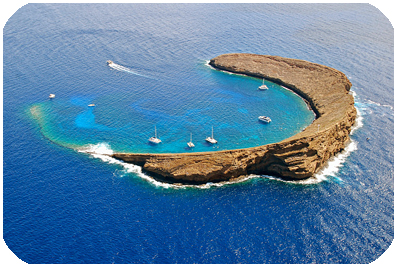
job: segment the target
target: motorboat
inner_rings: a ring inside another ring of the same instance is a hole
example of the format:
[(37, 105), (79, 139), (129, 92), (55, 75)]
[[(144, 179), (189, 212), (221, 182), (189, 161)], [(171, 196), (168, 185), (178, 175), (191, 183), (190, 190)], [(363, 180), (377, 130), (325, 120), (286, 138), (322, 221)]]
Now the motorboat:
[(218, 141), (213, 138), (213, 126), (212, 129), (212, 136), (211, 137), (207, 137), (205, 140), (210, 143), (212, 144), (216, 144), (217, 142)]
[(269, 117), (265, 116), (259, 116), (258, 119), (259, 120), (266, 123), (270, 123), (271, 121), (271, 119)]
[(194, 143), (192, 143), (192, 134), (191, 132), (190, 142), (187, 143), (188, 147), (193, 148), (191, 147), (195, 147)]
[(109, 65), (114, 63), (110, 60), (108, 60), (107, 63)]
[(262, 85), (258, 87), (258, 91), (259, 90), (263, 91), (268, 89), (268, 88), (264, 83), (264, 78), (263, 81)]
[(161, 140), (156, 137), (151, 137), (150, 139), (149, 137), (149, 142), (156, 144), (157, 144), (161, 143)]
[(158, 137), (157, 139), (157, 134), (156, 125), (155, 127), (155, 136), (150, 138), (149, 137), (149, 142), (156, 144), (161, 143), (161, 141)]
[(49, 97), (50, 98), (52, 99), (55, 98), (55, 94), (50, 94)]
[(96, 106), (94, 105), (96, 104), (90, 104), (87, 106), (92, 107)]

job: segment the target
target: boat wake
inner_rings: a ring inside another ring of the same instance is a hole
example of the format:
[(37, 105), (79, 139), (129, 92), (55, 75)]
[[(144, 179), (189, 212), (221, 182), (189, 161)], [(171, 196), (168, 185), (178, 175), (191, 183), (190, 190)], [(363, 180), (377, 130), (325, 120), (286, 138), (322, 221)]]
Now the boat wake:
[(115, 63), (114, 62), (110, 62), (110, 64), (108, 61), (108, 66), (112, 68), (113, 69), (120, 71), (129, 73), (140, 76), (148, 78), (150, 78), (149, 76), (143, 75), (136, 72), (135, 72), (129, 68), (123, 66)]

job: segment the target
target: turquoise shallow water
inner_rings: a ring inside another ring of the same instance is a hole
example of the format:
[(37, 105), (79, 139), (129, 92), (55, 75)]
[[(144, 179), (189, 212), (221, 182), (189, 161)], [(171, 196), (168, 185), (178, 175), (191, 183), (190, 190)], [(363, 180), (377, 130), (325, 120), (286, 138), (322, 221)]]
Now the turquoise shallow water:
[[(104, 85), (89, 81), (86, 89), (76, 91), (66, 88), (52, 89), (57, 93), (55, 99), (49, 99), (43, 96), (43, 101), (29, 107), (30, 112), (39, 124), (45, 137), (61, 145), (72, 148), (105, 143), (116, 152), (164, 153), (172, 152), (210, 151), (251, 147), (280, 141), (297, 133), (312, 122), (314, 115), (302, 99), (292, 92), (271, 82), (266, 82), (269, 89), (265, 91), (258, 90), (261, 80), (244, 76), (225, 73), (214, 69), (204, 62), (190, 62), (192, 69), (180, 70), (177, 64), (169, 62), (166, 70), (168, 77), (148, 78), (152, 72), (147, 71), (140, 75), (131, 68), (113, 64), (109, 66), (105, 64), (96, 67), (118, 83)], [(154, 136), (155, 126), (162, 144), (154, 145), (148, 142), (148, 138)], [(211, 145), (204, 141), (210, 135), (214, 126), (214, 136), (219, 144)], [(266, 115), (272, 118), (272, 122), (266, 125), (258, 120), (259, 115)], [(188, 148), (187, 143), (190, 139), (190, 132), (194, 138), (195, 148)], [(173, 69), (182, 73), (177, 77), (170, 77), (173, 73)]]
[[(4, 26), (3, 159), (3, 238), (8, 247), (19, 259), (30, 263), (371, 263), (387, 250), (394, 238), (394, 147), (393, 28), (387, 19), (373, 6), (365, 4), (107, 4), (90, 5), (61, 4), (29, 4), (17, 11)], [(329, 162), (329, 166), (310, 179), (294, 183), (267, 176), (250, 176), (235, 184), (209, 184), (198, 186), (177, 186), (157, 182), (142, 172), (139, 167), (120, 162), (105, 156), (114, 151), (154, 152), (188, 152), (185, 148), (192, 132), (196, 152), (238, 148), (274, 142), (291, 136), (311, 122), (313, 115), (296, 95), (268, 82), (269, 90), (262, 92), (256, 90), (262, 80), (225, 73), (210, 69), (205, 63), (217, 55), (236, 52), (266, 54), (306, 60), (335, 68), (345, 73), (352, 82), (356, 106), (360, 115), (347, 149)], [(218, 145), (209, 147), (203, 142), (213, 126)], [(148, 145), (148, 138), (154, 134), (154, 125), (163, 143), (157, 146)], [(257, 122), (258, 115), (269, 115), (273, 121), (267, 125)], [(115, 69), (105, 65), (108, 59), (122, 66)], [(57, 94), (55, 99), (48, 100), (49, 93)]]

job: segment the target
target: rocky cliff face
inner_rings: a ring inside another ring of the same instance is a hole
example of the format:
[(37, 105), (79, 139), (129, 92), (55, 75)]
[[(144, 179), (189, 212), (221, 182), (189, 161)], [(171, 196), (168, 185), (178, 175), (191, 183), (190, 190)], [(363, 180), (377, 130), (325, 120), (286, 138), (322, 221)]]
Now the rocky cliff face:
[(211, 60), (210, 65), (218, 69), (267, 79), (290, 88), (306, 100), (316, 114), (316, 120), (302, 132), (278, 143), (251, 148), (216, 152), (168, 154), (127, 154), (115, 153), (113, 157), (124, 161), (142, 166), (144, 171), (161, 180), (184, 183), (196, 184), (237, 179), (238, 177), (250, 174), (260, 174), (273, 175), (292, 180), (304, 179), (310, 177), (324, 165), (329, 158), (344, 149), (346, 143), (349, 139), (349, 134), (356, 117), (353, 98), (349, 93), (351, 84), (344, 74), (332, 68), (325, 66), (301, 60), (270, 56), (251, 54), (225, 54)]

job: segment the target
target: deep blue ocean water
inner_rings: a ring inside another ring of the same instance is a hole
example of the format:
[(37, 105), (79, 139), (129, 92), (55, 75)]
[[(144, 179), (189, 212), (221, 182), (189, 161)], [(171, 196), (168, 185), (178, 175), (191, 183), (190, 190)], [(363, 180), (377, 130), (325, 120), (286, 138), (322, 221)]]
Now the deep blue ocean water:
[[(394, 237), (393, 174), (394, 165), (393, 28), (385, 16), (373, 6), (366, 4), (70, 4), (29, 4), (17, 11), (4, 26), (3, 160), (4, 240), (12, 252), (26, 263), (368, 263), (377, 259), (390, 245)], [(208, 60), (221, 54), (235, 52), (256, 53), (302, 59), (326, 65), (344, 72), (351, 81), (359, 116), (347, 149), (330, 162), (329, 166), (311, 179), (294, 183), (267, 176), (251, 176), (238, 183), (179, 187), (157, 182), (141, 172), (139, 167), (119, 162), (103, 155), (112, 151), (135, 152), (189, 152), (186, 146), (192, 132), (195, 152), (241, 148), (280, 141), (297, 133), (313, 121), (314, 116), (301, 99), (288, 90), (269, 82), (267, 91), (257, 91), (262, 80), (218, 71), (207, 66)], [(162, 144), (153, 147), (146, 140), (154, 134), (155, 125)], [(212, 133), (219, 142), (216, 146), (208, 146), (203, 139)], [(258, 115), (269, 115), (273, 121), (268, 125), (257, 122)], [(106, 60), (113, 60), (118, 65), (106, 66)], [(54, 100), (47, 98), (50, 93), (57, 94)]]

